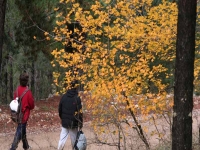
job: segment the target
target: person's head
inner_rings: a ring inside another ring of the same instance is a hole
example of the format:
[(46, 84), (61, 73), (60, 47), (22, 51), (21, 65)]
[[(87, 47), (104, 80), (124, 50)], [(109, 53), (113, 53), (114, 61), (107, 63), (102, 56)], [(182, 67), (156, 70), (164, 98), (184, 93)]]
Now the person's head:
[(79, 83), (78, 84), (78, 80), (74, 80), (70, 83), (70, 87), (73, 88), (77, 88)]
[(23, 86), (27, 86), (29, 78), (28, 74), (25, 72), (21, 74), (20, 73), (19, 82), (20, 80), (20, 85)]

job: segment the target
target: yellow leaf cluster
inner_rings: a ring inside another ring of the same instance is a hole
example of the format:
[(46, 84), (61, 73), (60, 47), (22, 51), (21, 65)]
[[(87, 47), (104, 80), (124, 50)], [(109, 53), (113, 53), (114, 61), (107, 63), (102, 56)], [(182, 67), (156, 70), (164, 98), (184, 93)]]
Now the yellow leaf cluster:
[[(67, 16), (61, 16), (64, 14), (57, 14), (61, 21), (57, 21), (57, 25), (54, 30), (56, 36), (55, 40), (63, 42), (63, 46), (70, 41), (73, 47), (77, 49), (77, 53), (66, 53), (64, 49), (51, 51), (54, 58), (52, 65), (62, 68), (60, 72), (64, 71), (63, 80), (60, 82), (58, 74), (54, 73), (55, 83), (60, 86), (65, 82), (69, 82), (75, 78), (80, 80), (84, 86), (85, 92), (90, 93), (91, 97), (86, 102), (86, 109), (91, 110), (94, 125), (99, 125), (104, 123), (113, 124), (113, 122), (124, 122), (130, 115), (130, 111), (148, 116), (152, 112), (161, 114), (165, 111), (169, 110), (172, 105), (172, 100), (167, 100), (167, 93), (166, 88), (168, 84), (162, 82), (162, 78), (170, 78), (173, 71), (168, 69), (165, 64), (173, 64), (175, 57), (175, 48), (177, 16), (177, 4), (165, 1), (159, 5), (152, 7), (152, 0), (136, 0), (132, 1), (122, 0), (116, 0), (115, 4), (110, 5), (111, 1), (105, 0), (103, 4), (97, 1), (92, 5), (90, 11), (86, 11), (78, 4), (74, 2), (72, 8)], [(70, 33), (65, 23), (72, 23), (78, 21), (82, 27), (83, 30), (75, 29), (75, 33), (79, 35), (79, 38), (70, 39)], [(87, 33), (87, 39), (82, 43), (82, 33)], [(71, 4), (73, 1), (68, 0), (65, 4)], [(103, 128), (99, 131), (106, 132)], [(145, 7), (145, 11), (140, 9)], [(85, 48), (83, 52), (83, 44)], [(199, 74), (198, 70), (195, 74)]]

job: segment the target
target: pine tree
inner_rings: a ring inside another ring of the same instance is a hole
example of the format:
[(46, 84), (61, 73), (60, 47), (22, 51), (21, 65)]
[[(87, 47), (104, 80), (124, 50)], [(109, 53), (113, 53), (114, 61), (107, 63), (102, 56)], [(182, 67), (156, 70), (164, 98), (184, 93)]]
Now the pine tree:
[(176, 52), (175, 73), (175, 77), (174, 100), (173, 115), (172, 138), (172, 150), (192, 150), (192, 120), (193, 98), (193, 91), (194, 69), (195, 45), (195, 37), (196, 19), (196, 15), (197, 1), (195, 0), (187, 1), (189, 0), (178, 0), (178, 16), (177, 35)]

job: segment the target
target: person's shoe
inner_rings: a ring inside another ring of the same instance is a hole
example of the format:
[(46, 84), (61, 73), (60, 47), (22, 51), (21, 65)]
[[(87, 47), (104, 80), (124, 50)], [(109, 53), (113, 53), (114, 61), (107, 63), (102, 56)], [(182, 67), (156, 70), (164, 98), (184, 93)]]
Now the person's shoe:
[(28, 149), (23, 149), (26, 150), (31, 150), (32, 148), (31, 149), (30, 145)]

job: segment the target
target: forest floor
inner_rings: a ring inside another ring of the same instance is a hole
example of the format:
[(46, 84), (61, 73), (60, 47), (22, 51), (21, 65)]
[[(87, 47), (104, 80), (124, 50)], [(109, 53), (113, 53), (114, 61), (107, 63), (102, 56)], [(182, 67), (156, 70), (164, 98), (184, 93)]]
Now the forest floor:
[[(61, 124), (60, 126), (60, 120), (58, 114), (58, 106), (60, 98), (59, 96), (54, 96), (54, 97), (46, 99), (47, 100), (40, 100), (35, 102), (35, 109), (31, 111), (31, 114), (28, 123), (27, 127), (27, 131), (28, 141), (30, 141), (33, 150), (56, 150), (57, 145), (59, 138)], [(0, 150), (5, 150), (9, 149), (10, 145), (12, 142), (16, 128), (16, 124), (12, 122), (9, 118), (10, 111), (8, 105), (1, 105), (0, 108), (0, 144)], [(88, 144), (88, 149), (91, 150), (104, 150), (108, 149), (110, 150), (114, 150), (117, 148), (93, 144), (92, 145), (92, 141), (94, 137), (93, 131), (90, 128), (90, 122), (87, 115), (88, 114), (84, 115), (84, 121), (85, 121), (83, 129), (91, 144)], [(196, 121), (194, 121), (196, 130), (198, 129), (199, 123), (200, 111), (199, 113), (200, 107), (200, 97), (195, 97), (194, 100), (194, 113), (195, 115), (193, 121), (196, 117)], [(66, 150), (68, 149), (70, 150), (70, 140), (68, 140), (65, 147)], [(22, 150), (21, 146), (20, 144), (18, 150)]]
[[(28, 122), (27, 129), (29, 129), (29, 132), (34, 132), (39, 129), (46, 132), (47, 131), (52, 131), (57, 128), (60, 124), (60, 120), (58, 114), (58, 106), (60, 98), (59, 96), (55, 96), (51, 98), (46, 99), (48, 100), (43, 100), (35, 101), (35, 107), (31, 112), (31, 114)], [(10, 111), (8, 106), (6, 105), (2, 105), (4, 106), (0, 106), (1, 112), (0, 129), (4, 129), (2, 130), (0, 130), (0, 134), (12, 134), (16, 125), (16, 124), (12, 122), (9, 118)]]

